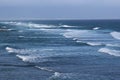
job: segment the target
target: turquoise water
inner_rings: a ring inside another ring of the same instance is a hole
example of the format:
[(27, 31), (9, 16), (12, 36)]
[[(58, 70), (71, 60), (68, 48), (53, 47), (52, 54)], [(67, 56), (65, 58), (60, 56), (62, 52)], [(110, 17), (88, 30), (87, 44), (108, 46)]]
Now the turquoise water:
[(17, 21), (0, 21), (0, 80), (119, 80), (120, 76), (120, 70), (119, 72), (120, 66), (120, 20), (37, 20), (19, 21), (15, 20)]

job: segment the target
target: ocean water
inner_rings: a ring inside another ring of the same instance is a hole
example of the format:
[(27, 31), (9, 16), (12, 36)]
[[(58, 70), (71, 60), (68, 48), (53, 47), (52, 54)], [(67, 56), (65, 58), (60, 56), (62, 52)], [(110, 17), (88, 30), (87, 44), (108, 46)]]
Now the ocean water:
[(120, 78), (120, 20), (22, 20), (17, 21), (13, 20), (15, 21), (0, 21), (0, 80), (119, 80)]

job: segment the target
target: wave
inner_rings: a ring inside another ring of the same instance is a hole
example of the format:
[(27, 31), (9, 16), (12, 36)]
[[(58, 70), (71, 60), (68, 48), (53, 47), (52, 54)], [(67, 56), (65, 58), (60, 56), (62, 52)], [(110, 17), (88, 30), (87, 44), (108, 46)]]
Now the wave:
[(16, 49), (9, 47), (4, 48), (10, 53), (17, 52), (18, 52)]
[(99, 46), (104, 45), (102, 43), (94, 42), (87, 42), (88, 45), (95, 46)]
[(62, 25), (60, 27), (67, 28), (76, 27), (74, 26), (66, 25)]
[(120, 40), (120, 32), (118, 32), (115, 31), (110, 33), (111, 34), (113, 38)]
[(36, 62), (36, 60), (37, 56), (29, 56), (19, 55), (15, 55), (19, 58), (23, 60), (21, 61), (28, 62)]
[(99, 27), (94, 27), (93, 30), (97, 30), (101, 28)]
[(16, 57), (17, 57), (23, 61), (25, 62), (36, 63), (49, 61), (51, 60), (43, 57), (45, 56), (41, 56), (38, 54), (39, 55), (35, 54), (33, 55), (16, 55)]
[(45, 67), (35, 66), (37, 68), (41, 70), (47, 71), (50, 72), (54, 72), (54, 71)]
[(54, 25), (50, 25), (38, 24), (32, 23), (28, 22), (30, 23), (20, 22), (3, 22), (4, 24), (15, 25), (19, 26), (23, 26), (31, 28), (51, 28), (56, 27)]
[(9, 47), (4, 48), (10, 53), (15, 53), (22, 54), (26, 54), (30, 52), (32, 50), (21, 49), (17, 49)]
[(91, 46), (99, 46), (104, 45), (104, 44), (96, 42), (86, 42), (77, 40), (76, 42), (78, 43), (85, 44)]
[(14, 53), (23, 54), (31, 54), (36, 53), (36, 54), (40, 52), (48, 51), (49, 52), (54, 50), (52, 49), (38, 49), (40, 48), (36, 49), (37, 48), (33, 49), (35, 48), (27, 49), (17, 49), (9, 47), (4, 48), (10, 53)]
[[(96, 35), (94, 32), (93, 32), (89, 30), (67, 30), (67, 32), (62, 35), (67, 38), (72, 38), (72, 40), (76, 41), (78, 43), (82, 43), (92, 46), (97, 46), (106, 45), (102, 42), (96, 40), (103, 40), (105, 39), (101, 39), (101, 37), (102, 35), (97, 33)], [(96, 42), (89, 42), (91, 41), (98, 41)], [(99, 38), (100, 35), (100, 39), (95, 39), (98, 38)], [(86, 38), (87, 38), (87, 39), (86, 40)]]
[(70, 80), (74, 77), (78, 77), (74, 75), (76, 74), (71, 73), (66, 73), (54, 72), (54, 74), (48, 79), (53, 80)]
[[(62, 79), (63, 77), (65, 79), (66, 78), (67, 79), (69, 77), (70, 73), (63, 73), (57, 72), (51, 69), (45, 67), (35, 66), (37, 68), (44, 71), (52, 72), (54, 74), (50, 77), (49, 78), (50, 80), (53, 79), (51, 80), (60, 78)], [(71, 73), (71, 75), (72, 75), (72, 74)]]
[(97, 78), (104, 79), (104, 77), (102, 76), (94, 75), (90, 74), (76, 73), (64, 73), (56, 72), (48, 79), (51, 80), (92, 80)]
[(20, 38), (24, 38), (26, 36), (17, 36)]
[(63, 36), (67, 38), (78, 38), (82, 35), (90, 34), (88, 32), (90, 31), (86, 30), (66, 30), (68, 31), (64, 33)]
[(120, 44), (106, 44), (106, 46), (115, 47), (120, 47)]
[(102, 48), (97, 51), (99, 52), (106, 53), (110, 55), (116, 56), (120, 56), (120, 51), (108, 49), (109, 48)]

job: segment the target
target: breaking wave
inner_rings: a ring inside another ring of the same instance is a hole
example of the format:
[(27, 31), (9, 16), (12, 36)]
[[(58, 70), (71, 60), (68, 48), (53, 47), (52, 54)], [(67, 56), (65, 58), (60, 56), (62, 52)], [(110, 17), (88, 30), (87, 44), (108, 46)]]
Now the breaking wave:
[(110, 33), (111, 34), (113, 38), (120, 40), (120, 32), (118, 32), (115, 31)]
[(94, 27), (93, 30), (97, 30), (101, 28), (99, 27)]
[(61, 27), (68, 28), (74, 27), (76, 26), (65, 25), (61, 25)]
[(32, 23), (28, 22), (30, 23), (20, 22), (2, 22), (5, 24), (14, 25), (19, 26), (23, 26), (33, 28), (47, 28), (56, 27), (54, 25), (50, 25), (38, 24)]
[(102, 48), (97, 51), (99, 52), (106, 53), (110, 55), (116, 56), (120, 56), (120, 51), (108, 49), (109, 48)]
[(16, 49), (9, 47), (4, 48), (10, 53), (14, 53), (13, 52), (17, 53), (18, 51)]
[(69, 28), (74, 27), (76, 26), (64, 25), (57, 25), (59, 26), (55, 25), (51, 25), (43, 24), (39, 24), (28, 22), (29, 23), (21, 22), (2, 22), (5, 24), (14, 25), (19, 26), (23, 26), (31, 28), (35, 28), (40, 29), (38, 28), (42, 29), (47, 28), (45, 29), (50, 28), (61, 28), (59, 27), (64, 28)]
[(36, 49), (32, 48), (34, 49), (17, 49), (9, 47), (4, 48), (10, 53), (14, 53), (23, 54), (30, 54), (40, 52), (49, 51), (49, 52), (53, 50), (54, 49), (38, 49), (40, 48)]
[(95, 46), (100, 46), (105, 44), (94, 42), (87, 42), (88, 45)]
[(116, 47), (120, 47), (120, 44), (106, 44), (106, 46)]

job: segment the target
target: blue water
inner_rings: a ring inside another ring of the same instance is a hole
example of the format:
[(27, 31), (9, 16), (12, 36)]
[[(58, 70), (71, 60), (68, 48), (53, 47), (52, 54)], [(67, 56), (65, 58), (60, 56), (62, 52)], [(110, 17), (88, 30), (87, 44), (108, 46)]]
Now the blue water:
[(18, 21), (13, 20), (15, 21), (0, 21), (0, 80), (119, 80), (120, 78), (120, 24), (120, 20), (26, 20)]

